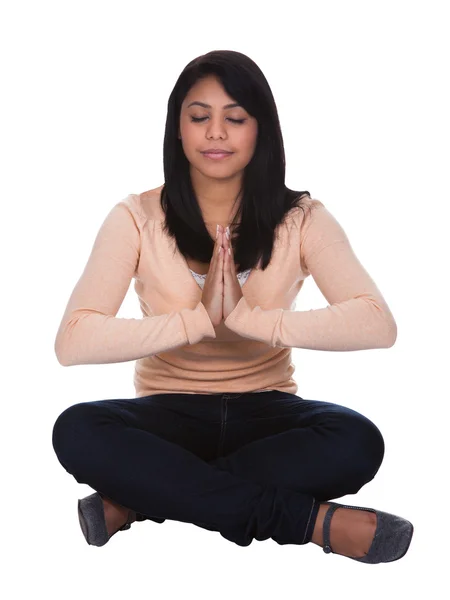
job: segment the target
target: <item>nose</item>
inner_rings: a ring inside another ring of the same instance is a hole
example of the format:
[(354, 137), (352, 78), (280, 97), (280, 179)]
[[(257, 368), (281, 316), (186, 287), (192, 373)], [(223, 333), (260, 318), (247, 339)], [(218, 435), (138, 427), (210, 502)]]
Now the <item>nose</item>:
[(225, 124), (223, 122), (220, 118), (216, 119), (211, 118), (207, 127), (207, 137), (216, 139), (219, 138), (223, 139), (227, 137)]

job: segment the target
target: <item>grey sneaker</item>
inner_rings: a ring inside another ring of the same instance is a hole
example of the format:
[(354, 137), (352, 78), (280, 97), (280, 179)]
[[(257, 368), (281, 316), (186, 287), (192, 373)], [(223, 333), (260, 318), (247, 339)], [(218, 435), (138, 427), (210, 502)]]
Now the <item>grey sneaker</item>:
[(145, 517), (134, 511), (130, 510), (127, 521), (124, 525), (111, 535), (108, 535), (105, 517), (102, 496), (96, 492), (78, 501), (78, 517), (82, 531), (88, 544), (98, 546), (103, 546), (110, 540), (113, 535), (119, 531), (130, 529), (132, 522), (145, 520)]
[(367, 554), (362, 557), (348, 557), (361, 562), (374, 564), (385, 562), (391, 562), (402, 558), (408, 550), (410, 545), (414, 529), (412, 523), (407, 520), (395, 515), (370, 508), (359, 507), (341, 504), (333, 502), (325, 502), (330, 505), (324, 518), (323, 527), (323, 536), (324, 542), (323, 549), (325, 553), (333, 553), (330, 543), (330, 524), (332, 516), (336, 509), (340, 507), (358, 510), (365, 510), (375, 513), (377, 517), (377, 525), (374, 538)]

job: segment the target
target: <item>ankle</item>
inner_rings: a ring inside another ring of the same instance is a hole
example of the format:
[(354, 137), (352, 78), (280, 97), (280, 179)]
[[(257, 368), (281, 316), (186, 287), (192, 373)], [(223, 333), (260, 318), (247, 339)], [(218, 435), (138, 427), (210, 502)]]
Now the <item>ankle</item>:
[[(375, 534), (377, 523), (377, 519), (376, 514), (370, 511), (362, 510), (355, 510), (351, 508), (338, 507), (332, 515), (330, 523), (330, 539), (329, 543), (333, 553), (340, 554), (347, 556), (362, 556), (367, 554)], [(323, 525), (326, 514), (330, 505), (329, 503), (324, 503), (319, 506), (318, 514), (311, 541), (319, 546), (323, 547)]]
[(129, 509), (115, 502), (109, 498), (103, 496), (102, 498), (105, 512), (108, 511), (108, 513), (113, 514), (117, 516), (123, 516), (128, 517)]
[(107, 530), (109, 535), (111, 535), (115, 532), (127, 522), (129, 511), (128, 509), (114, 502), (108, 498), (104, 497), (103, 498), (104, 513)]
[(319, 505), (319, 509), (317, 517), (311, 540), (311, 542), (322, 547), (323, 545), (323, 524), (326, 513), (330, 504), (326, 503), (322, 503)]

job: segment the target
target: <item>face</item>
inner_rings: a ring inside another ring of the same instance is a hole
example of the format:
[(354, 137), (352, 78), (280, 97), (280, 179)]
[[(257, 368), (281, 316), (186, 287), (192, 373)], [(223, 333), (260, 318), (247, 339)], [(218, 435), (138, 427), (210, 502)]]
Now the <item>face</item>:
[[(180, 129), (179, 134), (184, 152), (191, 166), (191, 173), (193, 168), (204, 176), (210, 178), (228, 178), (237, 174), (241, 174), (253, 155), (256, 144), (258, 128), (256, 119), (250, 116), (242, 106), (225, 107), (229, 104), (236, 104), (235, 100), (226, 93), (220, 81), (214, 75), (196, 82), (189, 91), (182, 104), (180, 118)], [(211, 148), (217, 148), (232, 152), (232, 154), (223, 159), (210, 159), (202, 153)], [(202, 103), (210, 106), (191, 105), (193, 102)]]

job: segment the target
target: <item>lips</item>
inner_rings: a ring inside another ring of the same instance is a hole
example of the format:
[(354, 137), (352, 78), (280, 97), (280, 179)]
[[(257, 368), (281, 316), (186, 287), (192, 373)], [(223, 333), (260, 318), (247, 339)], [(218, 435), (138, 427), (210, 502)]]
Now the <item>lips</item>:
[(232, 152), (225, 151), (219, 150), (211, 150), (209, 151), (203, 151), (203, 154), (232, 154)]
[(202, 152), (203, 156), (209, 160), (212, 161), (220, 161), (230, 157), (234, 153), (230, 152), (223, 151), (213, 150), (215, 151), (210, 151)]

